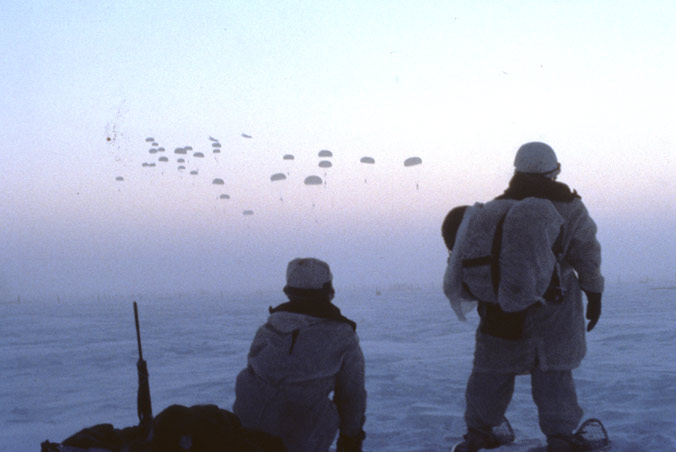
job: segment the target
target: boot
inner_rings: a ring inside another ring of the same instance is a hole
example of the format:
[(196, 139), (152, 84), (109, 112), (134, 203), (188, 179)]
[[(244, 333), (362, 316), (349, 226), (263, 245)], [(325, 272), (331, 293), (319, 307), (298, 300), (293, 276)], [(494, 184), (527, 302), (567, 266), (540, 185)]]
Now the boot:
[(469, 429), (467, 433), (464, 436), (464, 441), (455, 445), (451, 452), (476, 452), (482, 449), (493, 449), (499, 447), (502, 443), (491, 433), (486, 433), (473, 429)]
[(574, 435), (559, 435), (557, 436), (551, 436), (547, 438), (547, 447), (546, 452), (579, 452), (583, 451), (579, 447)]

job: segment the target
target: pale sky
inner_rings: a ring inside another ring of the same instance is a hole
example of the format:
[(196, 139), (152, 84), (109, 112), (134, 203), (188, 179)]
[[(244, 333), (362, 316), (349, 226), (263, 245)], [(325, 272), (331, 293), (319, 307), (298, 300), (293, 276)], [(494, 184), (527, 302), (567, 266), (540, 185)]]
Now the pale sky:
[[(54, 2), (4, 1), (0, 18), (0, 89), (3, 98), (0, 113), (0, 256), (0, 300), (34, 296), (282, 288), (286, 263), (294, 257), (317, 256), (332, 264), (337, 286), (441, 283), (446, 253), (440, 234), (440, 224), (450, 207), (491, 199), (502, 192), (512, 174), (514, 152), (525, 141), (544, 140), (554, 148), (562, 165), (560, 180), (578, 191), (598, 226), (608, 283), (646, 279), (676, 281), (676, 108), (676, 29), (676, 3), (669, 1), (330, 1)], [(188, 145), (206, 158), (189, 158), (180, 172), (173, 149)], [(332, 150), (332, 169), (318, 168), (319, 150)], [(154, 138), (170, 162), (159, 162), (145, 138)], [(325, 179), (325, 186), (305, 186), (302, 179), (313, 173)], [(423, 165), (404, 167), (405, 158), (419, 156)], [(213, 155), (210, 136), (220, 140), (222, 153)], [(271, 174), (288, 173), (286, 181), (270, 182)], [(363, 155), (375, 158), (375, 165), (360, 164)], [(222, 187), (210, 183), (215, 176), (225, 179)], [(294, 154), (295, 161), (282, 160), (283, 154)]]

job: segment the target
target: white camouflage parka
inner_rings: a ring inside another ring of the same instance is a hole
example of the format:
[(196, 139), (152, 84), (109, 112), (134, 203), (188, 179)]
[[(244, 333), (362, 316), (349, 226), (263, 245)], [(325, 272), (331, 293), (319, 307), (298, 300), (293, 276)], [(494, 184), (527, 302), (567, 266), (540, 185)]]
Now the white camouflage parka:
[[(510, 188), (498, 199), (523, 199), (529, 195), (550, 199), (558, 212), (565, 220), (562, 229), (563, 258), (560, 264), (560, 281), (564, 294), (563, 301), (557, 304), (537, 303), (519, 314), (522, 330), (518, 338), (507, 339), (491, 333), (485, 328), (486, 318), (482, 318), (477, 332), (474, 359), (474, 370), (486, 372), (524, 374), (538, 366), (542, 370), (569, 370), (579, 366), (586, 353), (585, 322), (582, 292), (603, 293), (604, 279), (600, 271), (601, 257), (601, 247), (596, 237), (597, 227), (578, 195), (570, 191), (566, 185), (552, 181), (547, 189), (533, 188), (530, 178), (519, 178), (515, 176), (510, 183)], [(462, 287), (460, 267), (451, 254), (444, 278), (444, 291), (461, 321), (468, 307), (476, 304)], [(458, 230), (457, 241), (462, 240), (462, 231), (471, 212), (468, 208)]]
[(246, 368), (238, 375), (236, 383), (236, 399), (233, 409), (247, 428), (262, 430), (282, 438), (289, 452), (328, 451), (338, 432), (352, 438), (361, 435), (365, 417), (366, 400), (364, 358), (353, 322), (317, 317), (300, 313), (280, 311), (271, 313), (266, 323), (259, 328), (251, 345)]

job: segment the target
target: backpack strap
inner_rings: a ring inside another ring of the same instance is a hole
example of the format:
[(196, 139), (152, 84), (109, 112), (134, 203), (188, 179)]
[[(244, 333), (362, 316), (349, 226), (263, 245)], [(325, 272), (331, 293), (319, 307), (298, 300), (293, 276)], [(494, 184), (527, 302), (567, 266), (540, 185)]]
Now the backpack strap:
[(503, 226), (507, 213), (504, 213), (501, 217), (496, 226), (496, 229), (493, 238), (490, 255), (473, 258), (463, 259), (462, 264), (463, 267), (473, 267), (486, 265), (490, 265), (491, 269), (491, 281), (494, 292), (497, 296), (500, 280), (500, 268), (499, 264), (500, 252), (502, 244)]
[(559, 233), (552, 246), (552, 252), (556, 258), (556, 263), (553, 270), (549, 286), (543, 295), (544, 299), (551, 303), (557, 304), (563, 302), (563, 290), (559, 275), (560, 268), (560, 263), (563, 258), (563, 225), (560, 229)]

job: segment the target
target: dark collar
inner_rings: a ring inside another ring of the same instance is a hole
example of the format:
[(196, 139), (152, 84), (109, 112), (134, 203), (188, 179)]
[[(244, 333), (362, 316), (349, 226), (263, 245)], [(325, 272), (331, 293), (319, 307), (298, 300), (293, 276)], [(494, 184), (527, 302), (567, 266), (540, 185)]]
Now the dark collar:
[(299, 299), (291, 299), (290, 301), (268, 309), (270, 313), (283, 312), (287, 312), (308, 315), (314, 317), (334, 320), (349, 324), (355, 332), (356, 330), (356, 323), (342, 315), (339, 309), (329, 301), (325, 300)]
[(560, 183), (539, 175), (516, 173), (509, 182), (509, 186), (502, 195), (499, 196), (495, 199), (509, 199), (520, 200), (529, 197), (543, 198), (551, 201), (570, 202), (580, 197), (576, 192), (571, 190), (566, 184)]

